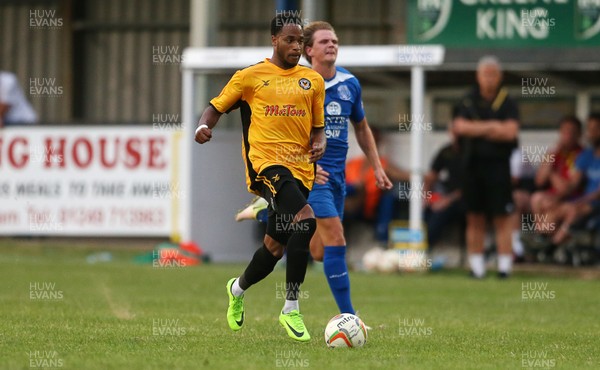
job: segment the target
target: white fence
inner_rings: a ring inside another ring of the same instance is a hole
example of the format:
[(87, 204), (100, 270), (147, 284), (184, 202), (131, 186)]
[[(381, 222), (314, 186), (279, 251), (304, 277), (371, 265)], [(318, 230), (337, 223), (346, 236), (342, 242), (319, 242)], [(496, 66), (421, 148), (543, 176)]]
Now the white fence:
[(179, 234), (181, 218), (179, 214), (180, 204), (186, 197), (180, 180), (179, 165), (182, 155), (178, 142), (182, 136), (179, 130), (154, 129), (150, 127), (46, 127), (8, 128), (0, 131), (0, 235), (170, 236)]

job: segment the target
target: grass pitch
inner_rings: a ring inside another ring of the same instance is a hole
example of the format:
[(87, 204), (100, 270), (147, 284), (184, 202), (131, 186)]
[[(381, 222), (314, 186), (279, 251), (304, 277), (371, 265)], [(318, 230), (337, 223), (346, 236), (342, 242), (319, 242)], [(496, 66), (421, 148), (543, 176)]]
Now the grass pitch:
[(308, 343), (294, 343), (278, 324), (277, 317), (283, 303), (284, 270), (279, 269), (246, 293), (246, 326), (237, 334), (229, 330), (225, 318), (227, 299), (224, 287), (228, 279), (242, 272), (244, 265), (210, 265), (182, 268), (162, 268), (132, 263), (133, 251), (113, 252), (113, 262), (88, 264), (85, 259), (91, 250), (39, 244), (19, 248), (0, 242), (0, 368), (131, 369), (272, 369), (301, 368), (324, 369), (435, 369), (600, 368), (599, 282), (532, 275), (516, 275), (506, 282), (491, 277), (483, 281), (468, 280), (463, 271), (407, 275), (384, 275), (351, 273), (353, 299), (362, 319), (373, 328), (363, 349), (328, 350), (324, 344), (323, 331), (328, 319), (336, 314), (337, 310), (322, 272), (316, 269), (309, 270), (304, 286), (301, 310), (313, 339)]

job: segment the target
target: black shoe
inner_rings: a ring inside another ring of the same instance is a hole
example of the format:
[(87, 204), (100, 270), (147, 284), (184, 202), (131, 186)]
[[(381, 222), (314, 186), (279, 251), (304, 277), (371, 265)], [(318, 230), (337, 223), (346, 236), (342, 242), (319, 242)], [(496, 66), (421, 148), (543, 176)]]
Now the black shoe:
[(498, 272), (497, 275), (498, 279), (503, 280), (507, 279), (509, 278), (509, 274), (505, 272)]

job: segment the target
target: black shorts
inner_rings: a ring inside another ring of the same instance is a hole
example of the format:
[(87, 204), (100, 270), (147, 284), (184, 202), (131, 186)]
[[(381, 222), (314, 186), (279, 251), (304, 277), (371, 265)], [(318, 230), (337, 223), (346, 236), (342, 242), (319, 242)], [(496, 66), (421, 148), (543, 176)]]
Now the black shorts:
[(286, 245), (289, 238), (295, 230), (294, 223), (294, 217), (307, 203), (309, 191), (300, 180), (294, 178), (291, 172), (285, 166), (272, 166), (263, 170), (256, 178), (261, 195), (269, 203), (268, 210), (268, 217), (266, 230), (266, 234), (281, 244)]
[(512, 186), (509, 161), (497, 160), (487, 160), (479, 159), (471, 163), (465, 170), (463, 182), (463, 196), (465, 200), (467, 208), (467, 212), (476, 213), (483, 213), (488, 216), (497, 216), (506, 215), (512, 213), (515, 208), (512, 193)]

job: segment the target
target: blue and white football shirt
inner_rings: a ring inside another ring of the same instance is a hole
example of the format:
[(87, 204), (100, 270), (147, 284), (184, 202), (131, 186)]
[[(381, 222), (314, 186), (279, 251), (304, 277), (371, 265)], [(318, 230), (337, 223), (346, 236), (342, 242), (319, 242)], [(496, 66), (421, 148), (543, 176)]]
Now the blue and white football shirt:
[(331, 80), (325, 80), (326, 93), (325, 102), (325, 133), (327, 140), (327, 147), (324, 155), (317, 163), (330, 173), (343, 171), (345, 167), (346, 158), (348, 150), (348, 137), (349, 125), (351, 121), (357, 123), (363, 120), (365, 115), (362, 104), (361, 87), (355, 76), (342, 67), (336, 67), (336, 74)]

